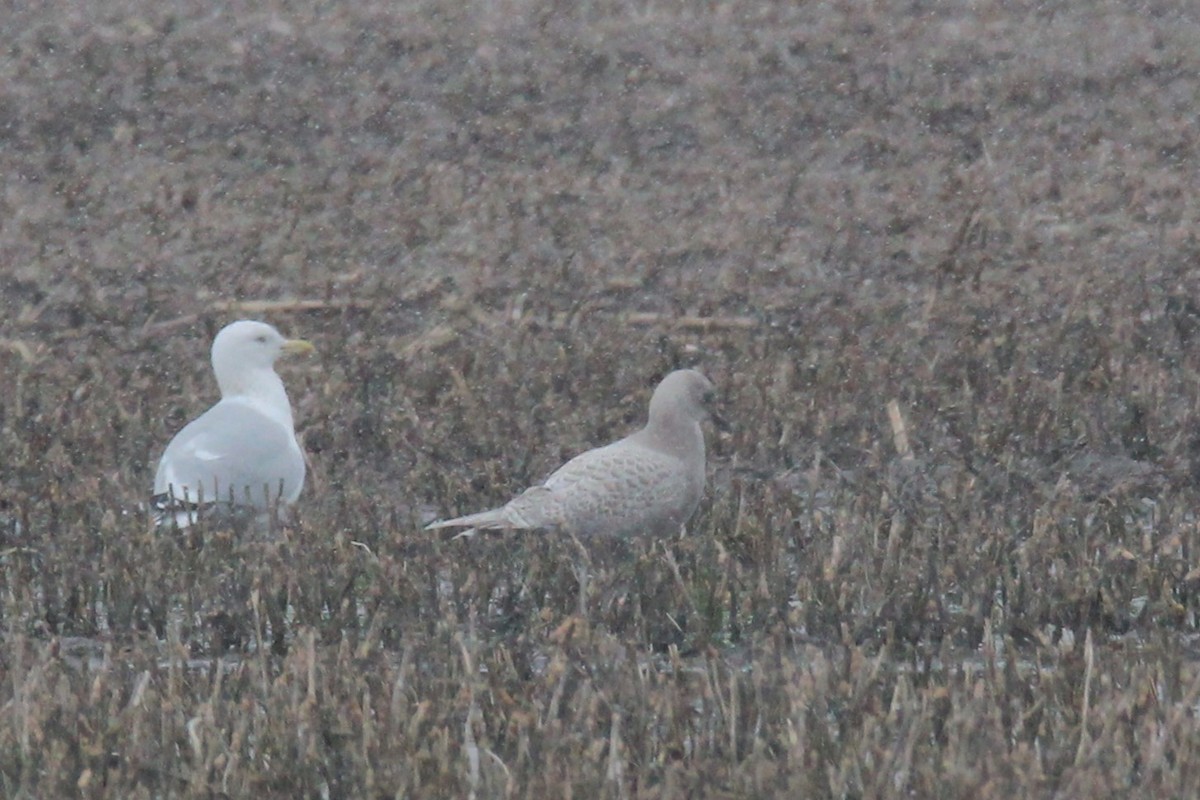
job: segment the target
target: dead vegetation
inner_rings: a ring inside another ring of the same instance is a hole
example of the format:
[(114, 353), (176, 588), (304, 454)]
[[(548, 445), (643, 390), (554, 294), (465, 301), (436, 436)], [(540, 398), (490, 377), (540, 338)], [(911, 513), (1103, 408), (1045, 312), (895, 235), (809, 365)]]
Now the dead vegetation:
[[(1197, 629), (1200, 357), (1196, 349), (1198, 26), (1185, 3), (943, 3), (934, 14), (908, 3), (424, 2), (211, 7), (180, 3), (45, 4), (9, 10), (0, 76), (0, 377), (0, 793), (7, 797), (1002, 797), (1197, 796)], [(720, 386), (735, 432), (712, 439), (713, 483), (689, 534), (601, 565), (581, 593), (576, 549), (542, 536), (445, 541), (420, 531), (422, 518), (501, 502), (570, 456), (639, 425), (653, 383), (678, 365), (698, 365)], [(268, 542), (214, 527), (176, 538), (151, 533), (144, 505), (155, 460), (172, 432), (215, 397), (206, 348), (223, 322), (248, 314), (317, 343), (319, 357), (283, 370), (312, 466), (296, 525)]]

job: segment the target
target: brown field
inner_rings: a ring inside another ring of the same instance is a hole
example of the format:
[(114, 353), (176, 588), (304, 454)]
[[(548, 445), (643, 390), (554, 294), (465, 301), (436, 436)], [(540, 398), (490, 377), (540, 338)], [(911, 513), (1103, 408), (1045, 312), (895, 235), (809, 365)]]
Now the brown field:
[[(0, 63), (0, 796), (7, 798), (687, 798), (1200, 797), (1200, 428), (1200, 46), (1200, 17), (1188, 1), (713, 2), (620, 0), (210, 3), (132, 1), (9, 5)], [(697, 365), (718, 384), (733, 433), (710, 436), (712, 481), (687, 535), (599, 563), (581, 597), (571, 545), (539, 534), (450, 541), (420, 530), (429, 517), (500, 503), (572, 455), (640, 425), (653, 383), (677, 365)], [(207, 347), (221, 324), (248, 315), (315, 342), (318, 356), (281, 366), (312, 467), (294, 526), (273, 539), (207, 525), (188, 535), (153, 533), (144, 506), (158, 456), (172, 433), (216, 398)]]

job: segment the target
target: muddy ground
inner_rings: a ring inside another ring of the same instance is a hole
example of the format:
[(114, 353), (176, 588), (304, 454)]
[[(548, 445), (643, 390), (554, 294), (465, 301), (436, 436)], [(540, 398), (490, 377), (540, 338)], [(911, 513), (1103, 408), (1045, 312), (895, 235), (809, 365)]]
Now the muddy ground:
[[(1183, 797), (1200, 795), (1197, 480), (1200, 475), (1200, 244), (1197, 240), (1200, 20), (1187, 2), (480, 2), (212, 4), (47, 2), (6, 9), (0, 72), (0, 793), (7, 797)], [(421, 531), (422, 520), (499, 503), (572, 455), (637, 427), (655, 381), (686, 364), (715, 380), (735, 430), (710, 436), (712, 481), (687, 535), (603, 561), (581, 594), (576, 550), (550, 536), (508, 536), (449, 542)], [(295, 525), (269, 538), (209, 525), (185, 536), (152, 531), (144, 506), (157, 458), (170, 435), (217, 397), (206, 354), (216, 329), (248, 315), (315, 342), (319, 355), (282, 366), (311, 466)]]

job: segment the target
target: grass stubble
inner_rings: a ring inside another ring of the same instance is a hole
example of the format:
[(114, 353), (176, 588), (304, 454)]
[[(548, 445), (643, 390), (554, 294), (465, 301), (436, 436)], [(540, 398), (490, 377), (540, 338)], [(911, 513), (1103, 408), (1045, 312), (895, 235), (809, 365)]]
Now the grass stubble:
[[(948, 4), (932, 17), (905, 3), (427, 3), (210, 10), (195, 3), (48, 4), (11, 12), (9, 54), (0, 64), (0, 160), (4, 169), (0, 341), (0, 794), (6, 797), (1190, 797), (1200, 792), (1197, 753), (1197, 316), (1196, 23), (1183, 4)], [(681, 365), (699, 365), (720, 387), (735, 431), (711, 438), (713, 480), (687, 536), (599, 563), (581, 595), (572, 544), (534, 535), (447, 541), (419, 530), (423, 517), (500, 503), (574, 454), (638, 426), (654, 381)], [(295, 525), (265, 539), (210, 525), (178, 537), (151, 533), (142, 503), (162, 444), (215, 396), (206, 351), (219, 325), (238, 315), (261, 316), (319, 344), (319, 356), (283, 370), (312, 467)]]

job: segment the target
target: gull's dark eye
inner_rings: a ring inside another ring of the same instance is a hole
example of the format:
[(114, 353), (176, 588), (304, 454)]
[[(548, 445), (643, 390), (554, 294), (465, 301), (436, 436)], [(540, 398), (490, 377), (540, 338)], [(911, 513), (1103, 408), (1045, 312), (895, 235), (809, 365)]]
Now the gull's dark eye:
[(708, 390), (703, 393), (702, 400), (704, 404), (710, 404), (714, 402), (716, 398), (714, 390)]
[(263, 344), (267, 343), (267, 338), (265, 334), (255, 337), (255, 341)]

